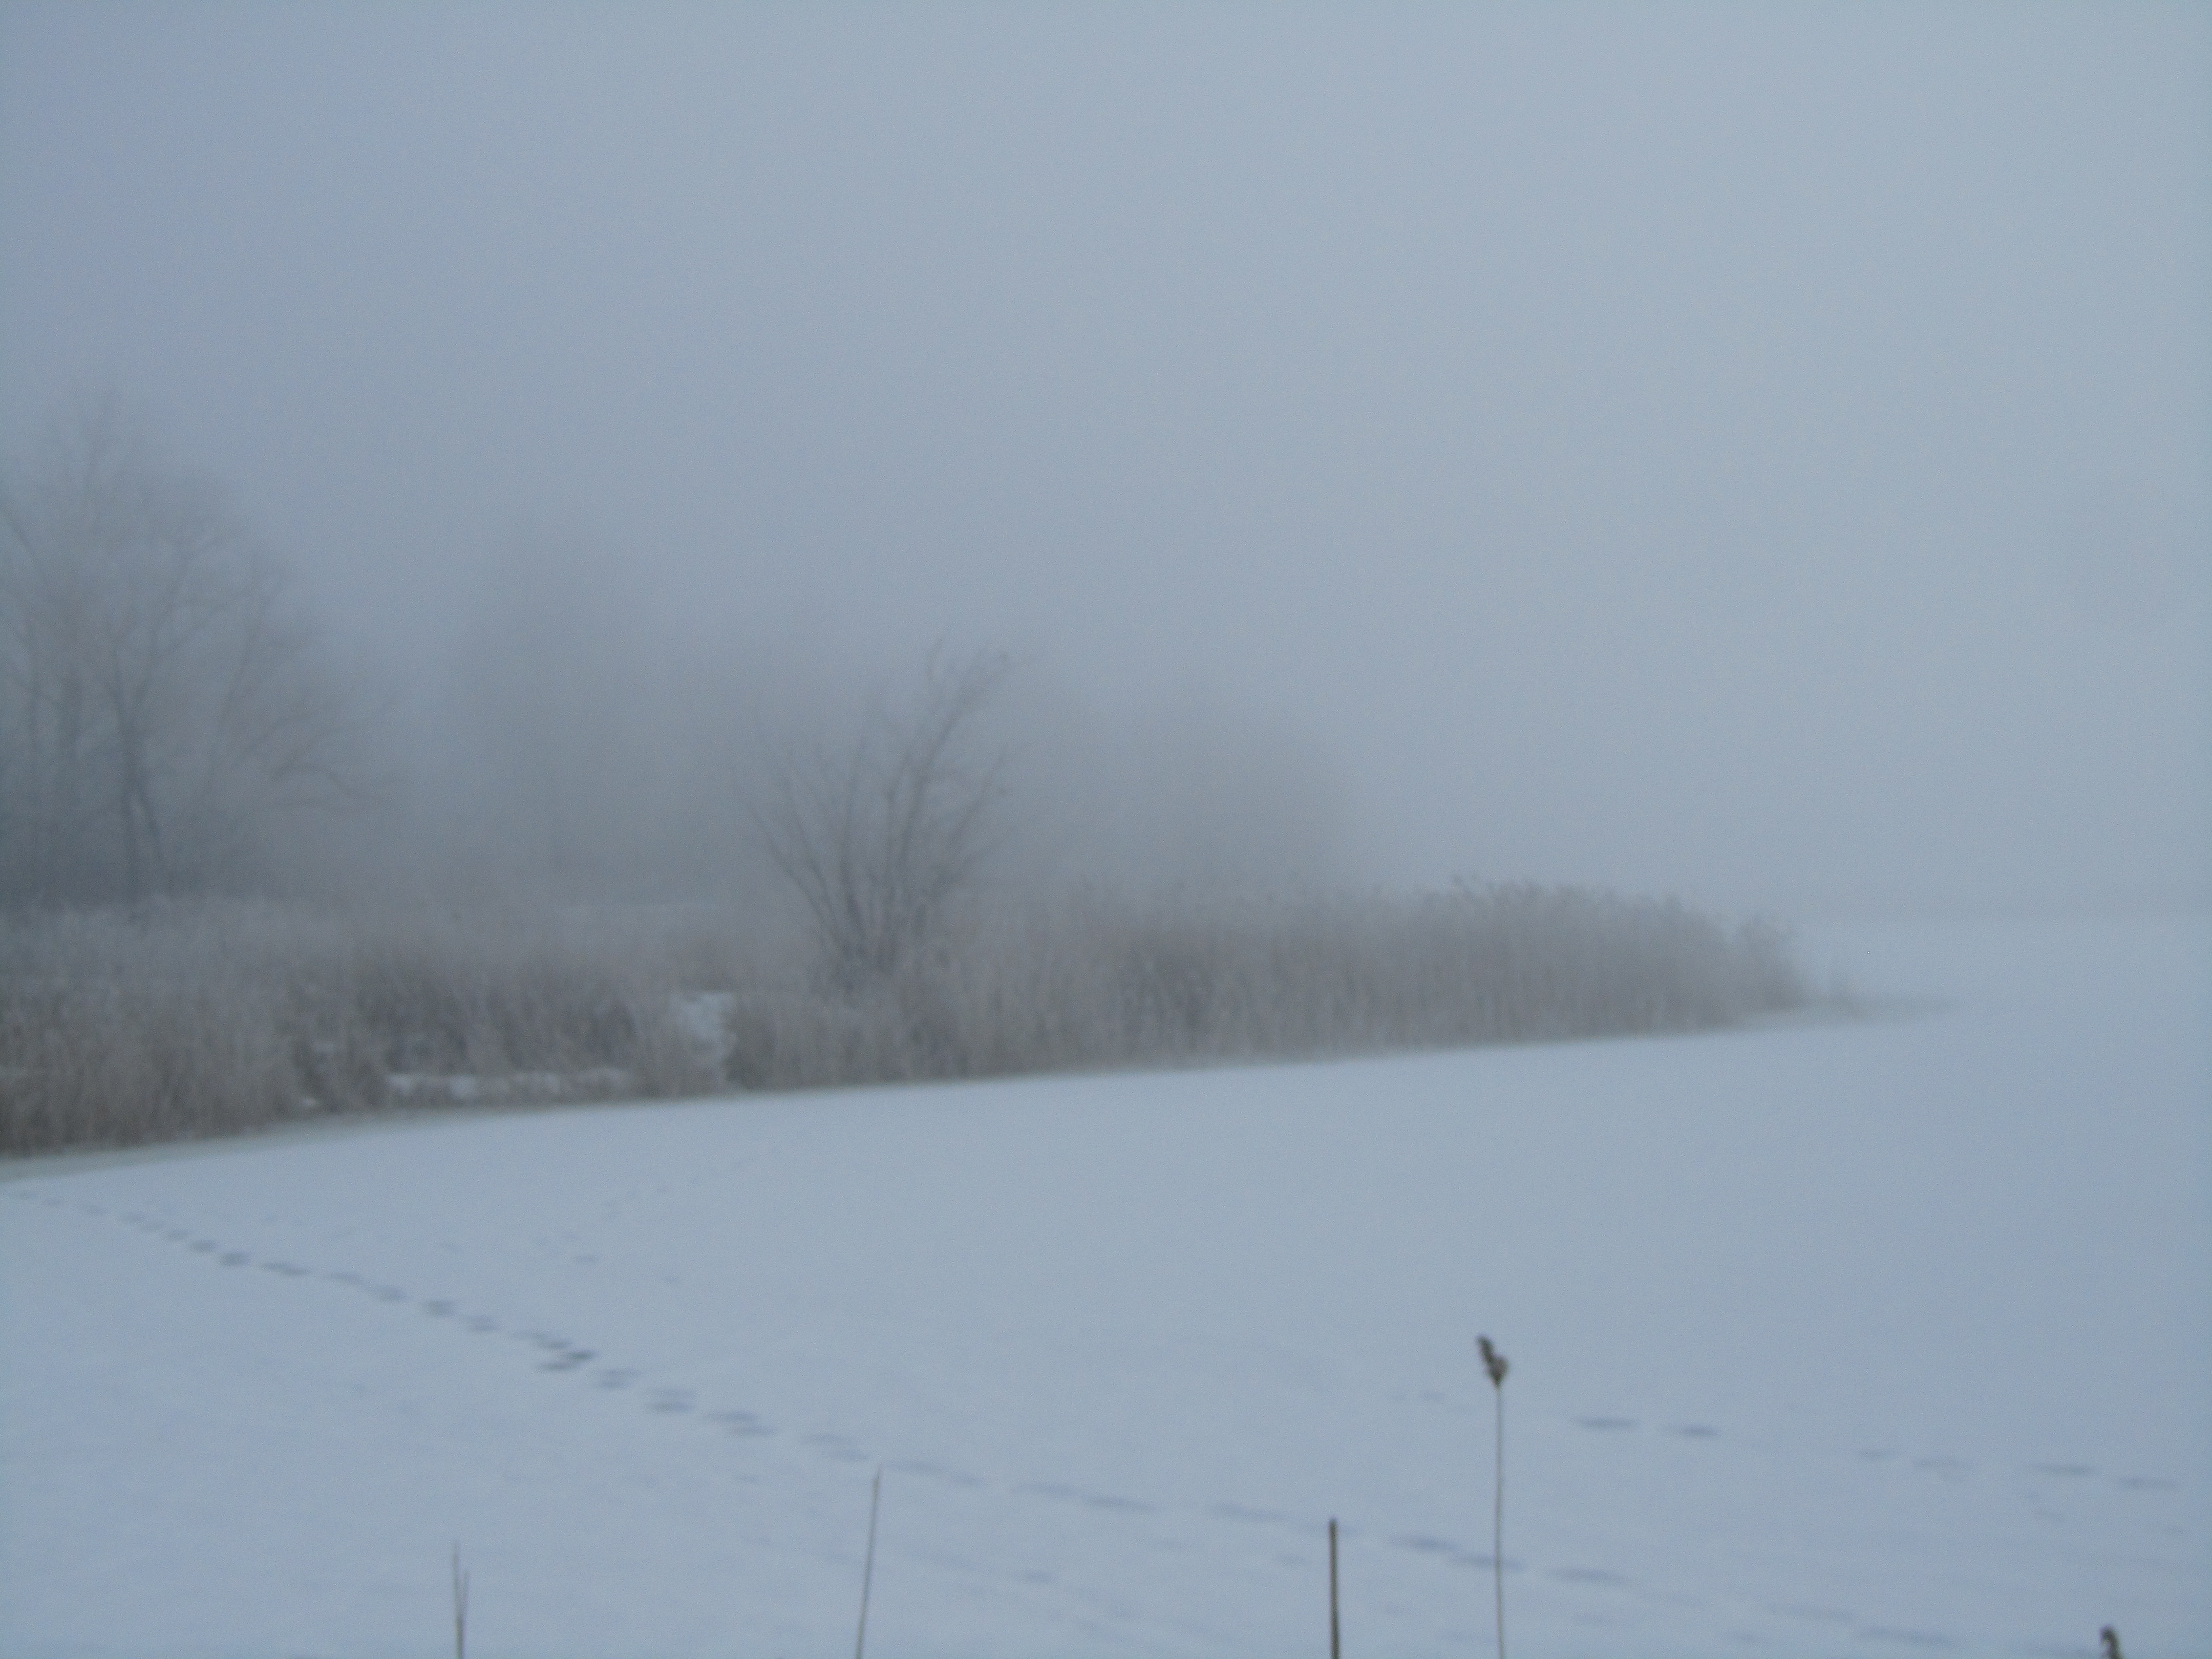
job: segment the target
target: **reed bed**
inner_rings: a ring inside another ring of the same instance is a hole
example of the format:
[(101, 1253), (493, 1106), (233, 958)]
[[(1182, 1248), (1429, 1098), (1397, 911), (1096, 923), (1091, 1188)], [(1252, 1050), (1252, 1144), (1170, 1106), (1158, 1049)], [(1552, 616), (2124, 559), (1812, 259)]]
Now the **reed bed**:
[(1782, 931), (1762, 921), (1729, 927), (1679, 903), (1574, 888), (1498, 885), (1411, 897), (1357, 896), (1211, 904), (1080, 896), (972, 915), (895, 976), (852, 986), (822, 972), (802, 945), (710, 906), (356, 915), (262, 902), (214, 900), (0, 920), (0, 1153), (217, 1135), (309, 1115), (497, 1101), (645, 1097), (1706, 1030), (1805, 1003), (1808, 994)]

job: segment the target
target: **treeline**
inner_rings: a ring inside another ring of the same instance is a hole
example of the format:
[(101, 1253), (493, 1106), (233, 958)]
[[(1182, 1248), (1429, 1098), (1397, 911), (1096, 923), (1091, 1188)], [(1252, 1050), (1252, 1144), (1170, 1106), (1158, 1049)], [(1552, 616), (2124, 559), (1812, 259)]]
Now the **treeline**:
[(106, 410), (61, 432), (42, 462), (10, 471), (0, 492), (0, 1152), (201, 1135), (313, 1115), (473, 1101), (656, 1096), (1710, 1028), (1803, 999), (1779, 934), (1722, 924), (1674, 904), (1580, 890), (1500, 885), (1414, 898), (1331, 896), (1328, 792), (1295, 755), (1254, 737), (1191, 745), (1192, 720), (1132, 745), (1121, 762), (1031, 716), (1038, 697), (1003, 654), (932, 653), (919, 674), (854, 701), (803, 683), (779, 731), (750, 720), (733, 685), (678, 670), (658, 631), (626, 625), (613, 565), (584, 552), (522, 547), (429, 706), (443, 750), (408, 755), (334, 664), (277, 561), (212, 486), (162, 468)]
[[(768, 919), (791, 897), (760, 829), (827, 751), (835, 765), (930, 694), (870, 658), (849, 662), (757, 611), (746, 550), (681, 571), (565, 526), (528, 522), (454, 564), (439, 592), (343, 615), (353, 634), (333, 634), (313, 612), (308, 587), (222, 488), (161, 455), (111, 403), (58, 422), (39, 446), (0, 461), (0, 913), (222, 894), (400, 903), (723, 901)], [(1024, 665), (1017, 691), (963, 720), (959, 742), (980, 770), (1018, 750), (991, 806), (994, 880), (1328, 885), (1345, 871), (1328, 764), (1295, 733), (1231, 709), (1178, 705), (1100, 721), (1036, 665)], [(325, 571), (329, 597), (359, 600), (374, 581)]]
[(1583, 890), (1498, 885), (1419, 897), (1170, 905), (1084, 897), (1009, 910), (956, 927), (864, 985), (838, 985), (811, 947), (747, 945), (730, 915), (704, 907), (502, 915), (345, 916), (261, 902), (210, 901), (20, 918), (0, 932), (0, 1152), (204, 1136), (323, 1115), (499, 1101), (666, 1097), (734, 1089), (769, 1090), (1714, 1028), (1802, 1003), (1807, 993), (1779, 933), (1759, 924), (1729, 929), (1680, 905)]

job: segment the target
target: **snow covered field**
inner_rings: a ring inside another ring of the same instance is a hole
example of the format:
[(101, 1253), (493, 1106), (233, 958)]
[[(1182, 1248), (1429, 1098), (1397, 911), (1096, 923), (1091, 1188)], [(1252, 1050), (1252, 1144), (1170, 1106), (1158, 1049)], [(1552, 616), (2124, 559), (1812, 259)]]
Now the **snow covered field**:
[(2087, 1653), (2111, 1621), (2134, 1659), (2212, 1652), (2212, 943), (2201, 922), (1865, 927), (1811, 940), (1808, 965), (1945, 1006), (1869, 1023), (1352, 1061), (485, 1115), (295, 1134), (148, 1156), (15, 1164), (0, 1183), (0, 1650), (10, 1655), (428, 1655), (448, 1644), (447, 1553), (458, 1540), (473, 1577), (471, 1650), (482, 1655), (836, 1655), (852, 1642), (871, 1474), (886, 1470), (868, 1648), (879, 1656), (1325, 1653), (1324, 1524), (1340, 1516), (1347, 1655), (1481, 1654), (1490, 1649), (1491, 1392), (1473, 1349), (1482, 1330), (1506, 1352), (1508, 1639), (1520, 1655)]

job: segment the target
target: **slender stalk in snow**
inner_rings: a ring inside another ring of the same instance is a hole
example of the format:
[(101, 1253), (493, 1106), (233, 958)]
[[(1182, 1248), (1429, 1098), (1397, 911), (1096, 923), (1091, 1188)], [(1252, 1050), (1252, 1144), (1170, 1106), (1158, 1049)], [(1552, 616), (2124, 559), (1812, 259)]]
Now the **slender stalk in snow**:
[(1496, 1399), (1496, 1433), (1493, 1528), (1493, 1562), (1498, 1659), (1505, 1659), (1505, 1649), (1502, 1544), (1504, 1430), (1503, 1425), (1503, 1382), (1509, 1369), (1509, 1360), (1494, 1347), (1486, 1334), (1478, 1337), (1478, 1343), (1486, 1373), (1492, 1382)]
[(1338, 1553), (1338, 1522), (1333, 1516), (1328, 1522), (1329, 1620), (1330, 1659), (1340, 1659), (1340, 1638), (1339, 1613)]
[(863, 1583), (855, 1654), (855, 1659), (864, 1659), (865, 1640), (880, 1499), (882, 1469), (880, 1466), (875, 1474), (872, 1492), (871, 1514), (864, 1567)]
[(469, 1590), (469, 1574), (461, 1567), (458, 1542), (453, 1545), (452, 1564), (453, 1609), (456, 1659), (465, 1659), (465, 1632)]

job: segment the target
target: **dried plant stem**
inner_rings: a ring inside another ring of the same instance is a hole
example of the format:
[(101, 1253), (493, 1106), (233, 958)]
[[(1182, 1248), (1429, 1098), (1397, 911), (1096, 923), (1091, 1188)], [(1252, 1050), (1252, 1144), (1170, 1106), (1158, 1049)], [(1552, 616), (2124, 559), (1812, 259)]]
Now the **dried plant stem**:
[(1329, 1626), (1330, 1659), (1341, 1659), (1339, 1607), (1338, 1548), (1338, 1522), (1333, 1516), (1328, 1522)]
[(872, 1484), (870, 1520), (864, 1566), (863, 1584), (854, 1659), (864, 1659), (866, 1633), (880, 1500), (882, 1469), (879, 1465)]
[(1494, 1389), (1496, 1433), (1493, 1528), (1493, 1565), (1498, 1646), (1499, 1659), (1504, 1659), (1505, 1649), (1503, 1582), (1502, 1528), (1504, 1487), (1503, 1469), (1504, 1445), (1503, 1412), (1503, 1394), (1501, 1386)]
[(453, 1550), (452, 1566), (454, 1631), (457, 1659), (465, 1659), (465, 1634), (469, 1591), (469, 1574), (461, 1567), (458, 1541)]
[(1505, 1659), (1505, 1643), (1502, 1540), (1504, 1486), (1504, 1451), (1503, 1383), (1510, 1368), (1508, 1359), (1496, 1348), (1486, 1335), (1478, 1337), (1478, 1345), (1487, 1376), (1492, 1382), (1496, 1399), (1495, 1421), (1496, 1425), (1492, 1557), (1495, 1594), (1498, 1659)]

